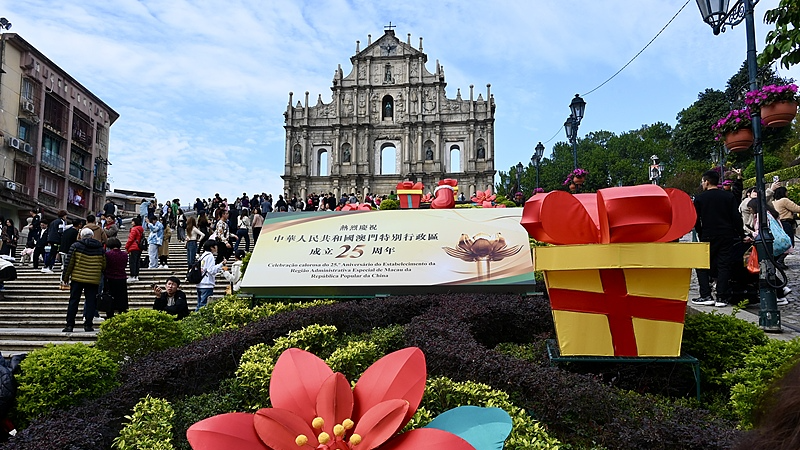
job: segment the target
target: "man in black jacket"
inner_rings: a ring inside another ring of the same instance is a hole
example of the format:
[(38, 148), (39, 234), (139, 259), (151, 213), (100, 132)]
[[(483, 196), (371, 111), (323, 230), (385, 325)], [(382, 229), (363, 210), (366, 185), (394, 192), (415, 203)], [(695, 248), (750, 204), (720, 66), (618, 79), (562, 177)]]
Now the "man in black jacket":
[(51, 248), (47, 256), (42, 272), (51, 273), (53, 268), (60, 243), (61, 243), (63, 230), (66, 225), (66, 217), (68, 213), (64, 210), (59, 210), (57, 218), (50, 222), (47, 229), (46, 236), (46, 244), (50, 246)]
[(179, 289), (180, 285), (180, 281), (177, 277), (171, 276), (167, 278), (165, 290), (158, 286), (154, 286), (154, 293), (156, 297), (153, 307), (154, 310), (163, 311), (175, 316), (177, 321), (189, 315), (187, 300), (185, 293)]
[[(743, 224), (742, 217), (738, 210), (738, 201), (730, 192), (718, 188), (720, 173), (712, 170), (703, 174), (701, 184), (704, 191), (693, 200), (697, 215), (695, 229), (701, 242), (709, 242), (710, 264), (710, 269), (696, 269), (699, 288), (700, 297), (692, 299), (692, 303), (699, 305), (725, 307), (731, 302), (730, 281), (733, 245), (743, 239)], [(717, 299), (712, 298), (711, 285), (711, 277), (716, 274), (716, 283)]]

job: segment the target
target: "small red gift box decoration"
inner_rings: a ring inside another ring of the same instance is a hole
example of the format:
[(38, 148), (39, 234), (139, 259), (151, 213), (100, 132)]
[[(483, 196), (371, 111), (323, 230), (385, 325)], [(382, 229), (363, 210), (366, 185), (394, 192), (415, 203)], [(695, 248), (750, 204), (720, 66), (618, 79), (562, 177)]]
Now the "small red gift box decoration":
[(424, 187), (423, 183), (419, 182), (414, 183), (410, 181), (405, 181), (397, 184), (397, 194), (401, 209), (419, 209)]

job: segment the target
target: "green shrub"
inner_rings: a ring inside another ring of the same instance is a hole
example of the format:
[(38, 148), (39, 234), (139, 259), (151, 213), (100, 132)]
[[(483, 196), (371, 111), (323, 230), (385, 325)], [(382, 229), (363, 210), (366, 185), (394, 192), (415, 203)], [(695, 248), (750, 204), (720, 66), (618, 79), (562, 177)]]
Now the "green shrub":
[(167, 400), (155, 398), (148, 395), (133, 407), (133, 416), (124, 416), (130, 421), (123, 426), (118, 437), (114, 439), (112, 447), (121, 450), (173, 450), (172, 440), (172, 423), (175, 413)]
[(269, 385), (277, 358), (274, 353), (271, 347), (263, 343), (252, 346), (243, 353), (235, 374), (240, 387), (247, 393), (244, 408), (254, 411), (268, 406), (269, 396)]
[(26, 422), (52, 409), (64, 408), (78, 403), (83, 399), (98, 397), (112, 390), (118, 384), (116, 377), (118, 366), (106, 353), (96, 348), (81, 344), (65, 344), (61, 345), (48, 345), (44, 348), (31, 352), (20, 364), (21, 372), (15, 377), (18, 386), (17, 397), (17, 410), (22, 421)]
[(190, 426), (197, 422), (216, 415), (232, 412), (247, 411), (246, 400), (248, 392), (240, 387), (238, 378), (224, 380), (218, 388), (212, 392), (194, 396), (187, 397), (179, 401), (174, 402), (173, 406), (175, 413), (173, 421), (173, 440), (176, 450), (192, 450), (186, 438), (186, 432)]
[[(763, 154), (764, 173), (767, 175), (766, 179), (771, 180), (771, 172), (779, 171), (783, 166), (783, 162), (778, 156), (767, 154)], [(753, 179), (753, 186), (755, 183), (754, 181), (755, 177), (755, 162), (750, 162), (743, 172), (744, 177)]]
[(726, 389), (730, 386), (723, 378), (723, 374), (743, 366), (744, 357), (755, 347), (766, 344), (768, 339), (762, 330), (753, 324), (737, 318), (731, 315), (699, 313), (686, 316), (682, 345), (683, 351), (697, 358), (700, 362), (701, 373), (703, 381), (713, 387)]
[(211, 308), (213, 312), (214, 324), (214, 328), (219, 331), (239, 328), (260, 318), (258, 312), (251, 307), (249, 299), (242, 298), (237, 295), (225, 295), (224, 297), (206, 306), (207, 308)]
[(324, 305), (335, 304), (336, 300), (322, 299), (320, 300), (309, 301), (281, 302), (270, 302), (257, 305), (253, 308), (255, 315), (258, 319), (271, 316), (277, 314), (305, 308), (312, 308)]
[(236, 374), (240, 388), (245, 392), (245, 407), (250, 410), (256, 410), (268, 406), (269, 390), (269, 384), (275, 363), (282, 352), (289, 348), (300, 348), (311, 352), (318, 356), (330, 355), (333, 351), (338, 340), (336, 335), (337, 331), (336, 327), (315, 324), (296, 331), (290, 332), (288, 336), (277, 338), (272, 346), (261, 343), (251, 347), (243, 353)]
[(399, 324), (395, 324), (386, 327), (374, 329), (368, 332), (345, 336), (342, 340), (351, 341), (368, 341), (378, 346), (380, 355), (384, 355), (400, 349), (406, 346), (404, 341), (405, 331), (405, 327)]
[(762, 398), (769, 393), (771, 383), (785, 374), (796, 362), (800, 353), (800, 337), (787, 342), (775, 340), (771, 340), (764, 345), (755, 348), (745, 356), (743, 367), (724, 374), (725, 379), (731, 386), (730, 406), (739, 419), (741, 428), (753, 428), (753, 413)]
[(495, 350), (501, 353), (520, 359), (535, 362), (539, 361), (541, 359), (541, 355), (544, 350), (544, 341), (540, 340), (536, 343), (528, 343), (524, 344), (514, 343), (501, 343), (496, 346)]
[(379, 206), (380, 210), (395, 210), (399, 209), (400, 203), (399, 205), (399, 201), (395, 200), (387, 199), (383, 199), (385, 200), (382, 200)]
[(376, 344), (370, 341), (349, 341), (345, 346), (337, 348), (325, 361), (334, 372), (340, 372), (346, 376), (351, 381), (357, 379), (367, 368), (384, 355)]
[(179, 346), (186, 342), (182, 329), (173, 316), (162, 311), (157, 311), (149, 309), (136, 309), (113, 317), (101, 324), (97, 339), (97, 348), (105, 351), (116, 361), (122, 361), (143, 356), (151, 352)]
[(330, 325), (324, 325), (314, 324), (295, 331), (290, 332), (287, 336), (276, 338), (273, 345), (270, 349), (271, 353), (276, 361), (282, 352), (290, 348), (299, 348), (310, 352), (323, 359), (330, 355), (337, 347), (340, 340), (337, 334), (337, 327)]
[(507, 439), (504, 448), (508, 450), (539, 449), (558, 449), (561, 444), (558, 440), (550, 436), (543, 425), (536, 421), (522, 409), (512, 403), (508, 394), (502, 391), (493, 389), (487, 385), (470, 381), (462, 382), (457, 382), (445, 377), (428, 379), (420, 408), (412, 419), (413, 428), (424, 426), (433, 418), (448, 410), (459, 406), (470, 405), (485, 407), (495, 407), (503, 409), (511, 416), (513, 424), (512, 432)]
[(220, 331), (214, 326), (214, 310), (207, 305), (198, 311), (192, 313), (183, 319), (177, 322), (179, 325), (186, 340), (189, 342), (200, 340)]

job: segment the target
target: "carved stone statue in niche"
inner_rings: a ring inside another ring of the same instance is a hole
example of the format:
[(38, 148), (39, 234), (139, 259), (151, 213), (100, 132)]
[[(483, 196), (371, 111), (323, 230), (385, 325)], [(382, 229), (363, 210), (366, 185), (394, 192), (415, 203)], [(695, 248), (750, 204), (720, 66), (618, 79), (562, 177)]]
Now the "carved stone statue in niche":
[(485, 159), (485, 150), (484, 146), (482, 142), (479, 142), (477, 150), (477, 158), (480, 159)]
[(351, 161), (351, 147), (349, 143), (347, 143), (343, 145), (342, 159), (342, 162), (346, 163), (350, 163)]
[(294, 148), (293, 159), (293, 163), (298, 164), (302, 163), (302, 157), (301, 150), (298, 146)]
[(425, 160), (428, 161), (432, 161), (433, 159), (433, 151), (430, 143), (429, 142), (426, 146), (425, 153)]
[(385, 69), (383, 84), (390, 84), (394, 83), (394, 80), (392, 74), (392, 65), (387, 63), (384, 67)]

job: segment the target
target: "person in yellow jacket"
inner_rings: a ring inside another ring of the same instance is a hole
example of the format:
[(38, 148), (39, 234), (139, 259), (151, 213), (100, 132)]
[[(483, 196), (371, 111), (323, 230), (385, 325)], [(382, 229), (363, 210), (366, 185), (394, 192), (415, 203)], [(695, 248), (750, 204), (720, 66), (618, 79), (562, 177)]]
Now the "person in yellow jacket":
[(67, 326), (61, 331), (66, 332), (72, 332), (74, 327), (81, 294), (85, 294), (85, 299), (83, 315), (85, 319), (84, 330), (88, 332), (94, 331), (92, 322), (95, 314), (97, 293), (101, 278), (106, 266), (105, 252), (101, 243), (93, 237), (94, 233), (90, 228), (83, 228), (80, 233), (80, 239), (71, 246), (68, 253), (68, 263), (62, 275), (62, 279), (70, 282), (70, 296), (66, 320)]

